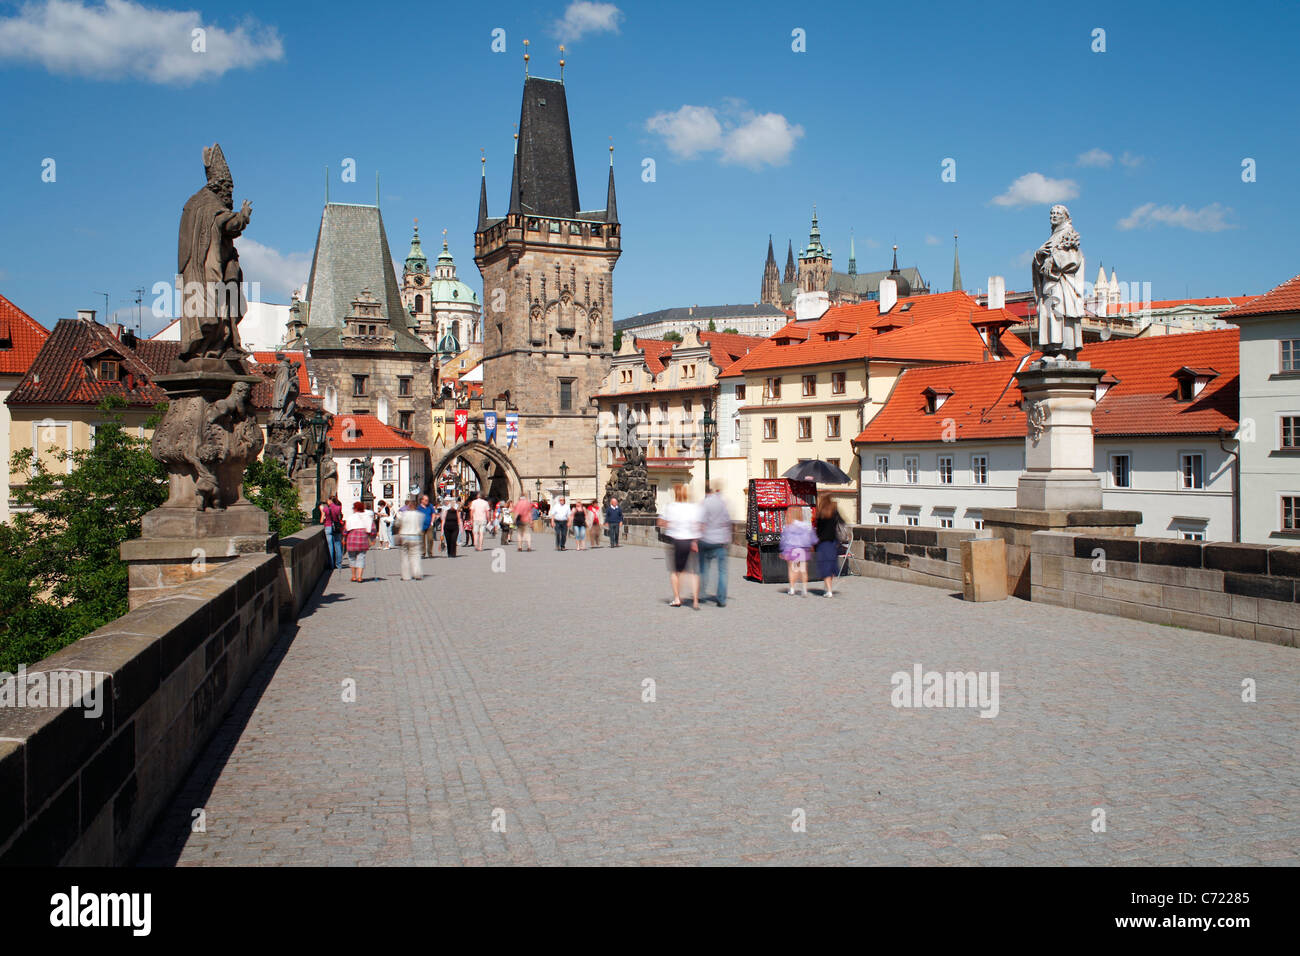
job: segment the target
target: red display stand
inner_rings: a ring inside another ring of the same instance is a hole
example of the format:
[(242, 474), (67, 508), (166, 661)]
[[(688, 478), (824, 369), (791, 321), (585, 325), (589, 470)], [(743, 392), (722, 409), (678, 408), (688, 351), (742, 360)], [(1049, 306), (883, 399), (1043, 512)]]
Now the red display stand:
[(747, 553), (745, 578), (763, 583), (788, 583), (788, 568), (779, 553), (779, 544), (787, 509), (792, 506), (814, 507), (816, 498), (816, 483), (782, 478), (749, 480), (746, 525)]

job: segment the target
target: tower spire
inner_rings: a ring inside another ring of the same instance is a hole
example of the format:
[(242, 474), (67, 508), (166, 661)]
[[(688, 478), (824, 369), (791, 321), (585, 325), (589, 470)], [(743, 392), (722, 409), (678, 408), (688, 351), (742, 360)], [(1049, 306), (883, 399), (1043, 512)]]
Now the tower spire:
[(958, 236), (956, 232), (954, 234), (954, 261), (952, 287), (952, 291), (961, 291), (963, 288), (960, 271), (958, 251)]
[(485, 151), (481, 150), (481, 180), (480, 195), (478, 215), (477, 230), (481, 232), (486, 229), (488, 216), (488, 207), (486, 191), (486, 164)]
[(847, 271), (849, 275), (856, 276), (857, 272), (855, 249), (855, 239), (853, 230), (851, 228), (850, 249), (850, 253)]
[(788, 239), (787, 259), (783, 273), (782, 282), (787, 283), (794, 283), (797, 279), (797, 268), (793, 254), (792, 241)]
[(610, 223), (618, 223), (614, 174), (614, 148), (611, 136), (609, 149), (610, 163), (605, 220)]

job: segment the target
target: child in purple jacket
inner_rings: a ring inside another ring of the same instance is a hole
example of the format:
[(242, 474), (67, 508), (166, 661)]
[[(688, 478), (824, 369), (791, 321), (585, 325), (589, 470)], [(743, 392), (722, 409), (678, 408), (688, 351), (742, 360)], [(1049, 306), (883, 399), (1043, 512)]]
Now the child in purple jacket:
[(802, 596), (807, 596), (807, 562), (817, 543), (817, 537), (810, 522), (804, 519), (802, 507), (792, 506), (787, 511), (786, 520), (780, 539), (781, 556), (787, 561), (789, 570), (789, 585), (788, 594), (794, 595), (796, 582), (800, 584)]

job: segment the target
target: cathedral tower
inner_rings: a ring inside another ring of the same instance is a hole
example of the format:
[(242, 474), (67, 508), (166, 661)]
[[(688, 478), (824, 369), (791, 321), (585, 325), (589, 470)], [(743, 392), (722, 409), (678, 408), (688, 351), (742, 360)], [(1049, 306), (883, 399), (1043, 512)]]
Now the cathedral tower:
[(822, 246), (816, 210), (814, 205), (808, 247), (802, 251), (799, 260), (799, 290), (805, 292), (828, 291), (832, 268), (831, 253)]
[(780, 277), (774, 254), (771, 236), (769, 236), (769, 245), (762, 283), (759, 301), (780, 308), (781, 303)]
[(560, 485), (561, 463), (568, 465), (567, 490), (575, 496), (597, 497), (594, 448), (597, 417), (589, 398), (601, 389), (612, 357), (612, 272), (621, 252), (611, 148), (606, 208), (587, 212), (580, 209), (564, 82), (530, 76), (525, 79), (507, 213), (501, 218), (488, 217), (485, 178), (481, 186), (474, 258), (484, 279), (483, 390), (485, 404), (501, 398), (519, 413), (518, 443), (510, 455), (527, 488), (539, 477), (548, 495)]

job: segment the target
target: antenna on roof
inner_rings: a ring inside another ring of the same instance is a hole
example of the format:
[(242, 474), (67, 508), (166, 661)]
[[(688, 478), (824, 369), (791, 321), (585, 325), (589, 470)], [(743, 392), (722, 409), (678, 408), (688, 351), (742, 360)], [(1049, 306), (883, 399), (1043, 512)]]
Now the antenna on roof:
[(559, 47), (560, 57), (559, 63), (560, 69), (560, 80), (562, 84), (564, 80), (565, 56), (565, 47), (562, 43)]
[(330, 183), (329, 168), (327, 164), (324, 168), (325, 174), (325, 204), (329, 205), (329, 181)]
[(527, 78), (529, 74), (529, 70), (528, 65), (530, 58), (528, 50), (529, 44), (529, 40), (525, 39), (523, 41), (524, 50), (523, 59), (524, 60), (525, 76)]
[(380, 204), (380, 174), (378, 170), (376, 170), (376, 207), (378, 208)]

